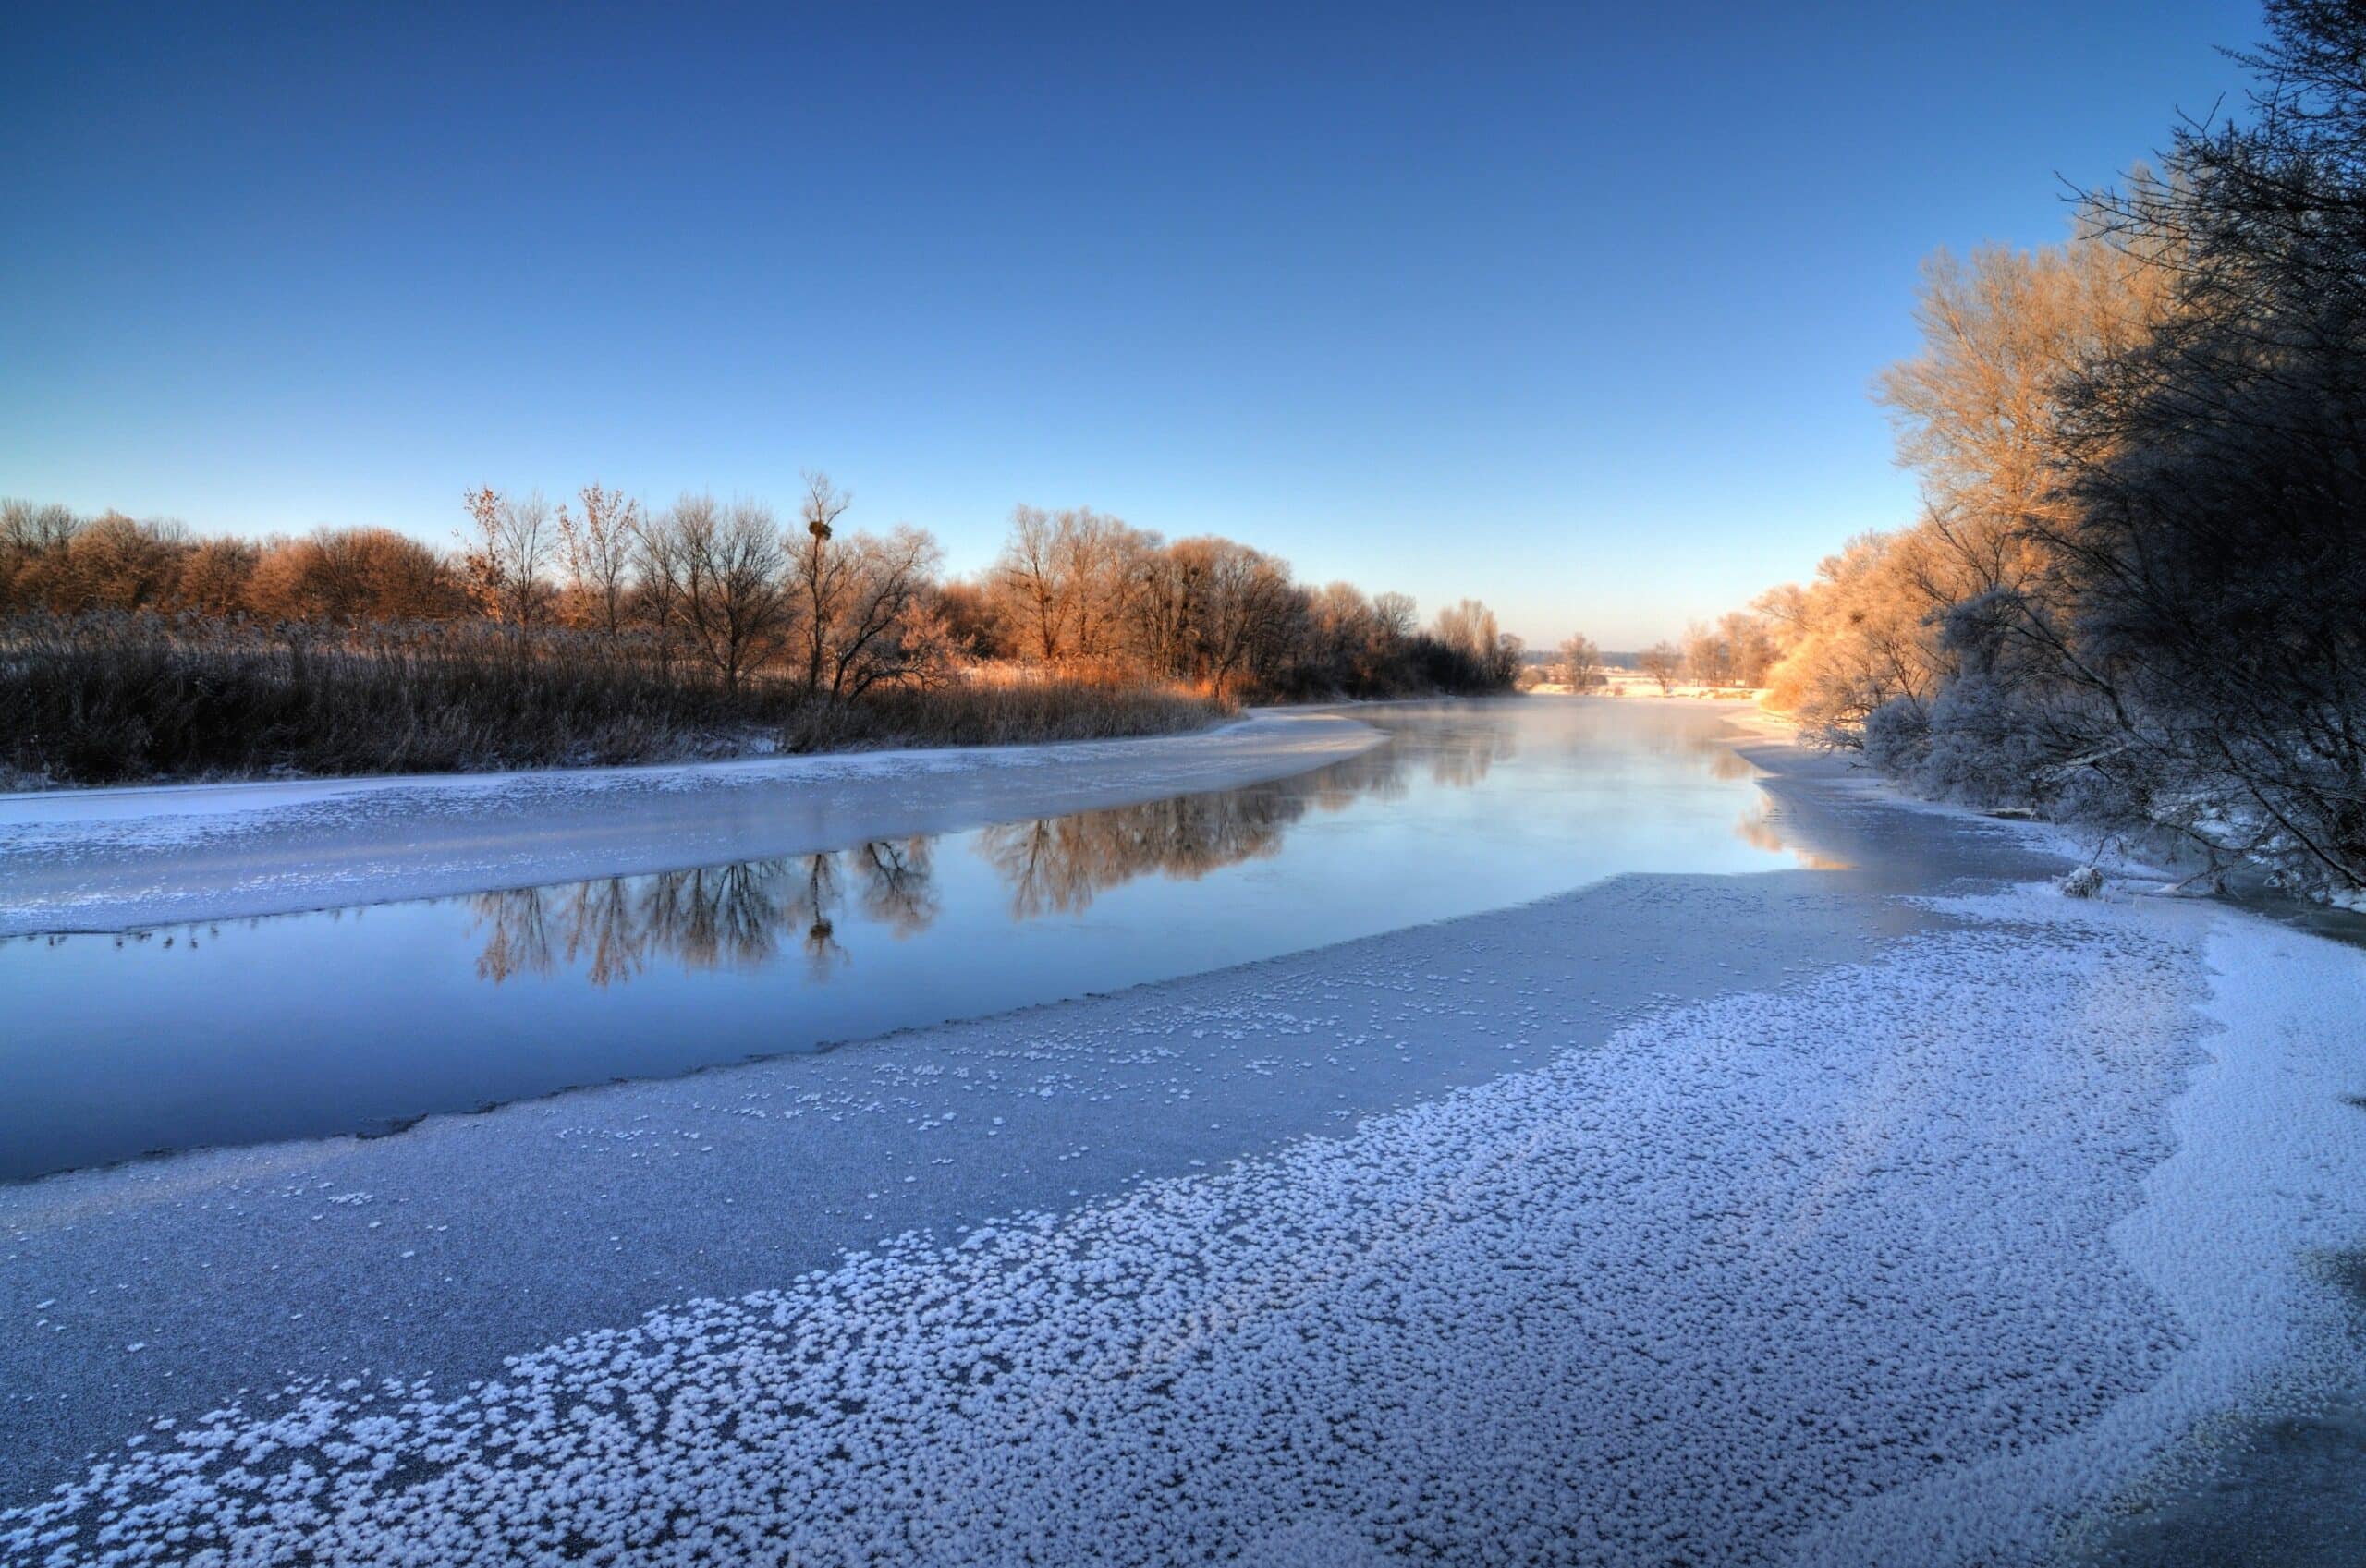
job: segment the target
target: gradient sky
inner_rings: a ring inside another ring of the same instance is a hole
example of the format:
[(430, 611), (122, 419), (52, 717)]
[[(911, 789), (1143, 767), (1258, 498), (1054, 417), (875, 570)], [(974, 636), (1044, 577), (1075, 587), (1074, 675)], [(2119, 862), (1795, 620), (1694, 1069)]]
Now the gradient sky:
[(791, 503), (800, 468), (823, 466), (858, 498), (850, 522), (933, 528), (958, 571), (987, 562), (1013, 503), (1095, 506), (1174, 536), (1220, 530), (1287, 556), (1304, 578), (1491, 602), (1532, 643), (1580, 630), (1631, 648), (1811, 569), (1849, 533), (1910, 518), (1915, 494), (1865, 388), (1881, 364), (1909, 352), (1916, 267), (1933, 246), (2060, 238), (2063, 179), (2103, 182), (2239, 82), (2213, 47), (2258, 35), (2256, 7), (2229, 0), (2014, 1), (1948, 6), (1246, 6), (567, 8), (13, 5), (0, 19), (0, 492), (255, 533), (367, 521), (448, 541), (467, 485), (567, 492), (593, 478), (662, 504), (688, 486)]

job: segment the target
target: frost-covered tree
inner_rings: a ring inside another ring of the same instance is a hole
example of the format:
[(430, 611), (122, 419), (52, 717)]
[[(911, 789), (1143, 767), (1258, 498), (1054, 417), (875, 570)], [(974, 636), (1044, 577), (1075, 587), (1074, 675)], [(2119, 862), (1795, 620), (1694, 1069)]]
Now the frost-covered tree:
[(1855, 542), (1807, 586), (1764, 598), (1783, 648), (1770, 697), (1814, 732), (1932, 791), (2168, 829), (2208, 849), (2257, 860), (2297, 886), (2366, 902), (2366, 10), (2324, 0), (2273, 0), (2268, 46), (2243, 58), (2259, 81), (2244, 114), (2179, 130), (2158, 175), (2085, 200), (2079, 238), (2039, 253), (1990, 250), (1933, 265), (1920, 314), (1925, 351), (1884, 377), (1882, 395), (1900, 419), (1900, 454), (1922, 477), (1926, 511), (1911, 529)]

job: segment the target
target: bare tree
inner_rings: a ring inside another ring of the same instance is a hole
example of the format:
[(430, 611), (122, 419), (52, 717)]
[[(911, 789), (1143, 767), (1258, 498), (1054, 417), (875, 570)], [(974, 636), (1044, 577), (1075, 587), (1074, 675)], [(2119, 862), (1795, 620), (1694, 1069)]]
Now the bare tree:
[(1683, 655), (1675, 645), (1664, 640), (1645, 650), (1638, 657), (1638, 667), (1659, 686), (1663, 696), (1670, 694), (1684, 665)]
[(1199, 669), (1221, 699), (1275, 652), (1276, 641), (1292, 602), (1287, 568), (1274, 558), (1232, 541), (1210, 536), (1178, 541), (1172, 553), (1184, 562), (1194, 590), (1192, 631)]
[(790, 570), (803, 665), (803, 687), (809, 695), (824, 691), (829, 664), (831, 630), (847, 608), (847, 599), (854, 588), (855, 563), (851, 553), (838, 544), (835, 537), (837, 521), (851, 504), (852, 495), (836, 488), (823, 470), (809, 470), (802, 476), (807, 489), (799, 508), (806, 538), (796, 546)]
[(1160, 677), (1177, 678), (1191, 674), (1193, 627), (1197, 617), (1202, 565), (1196, 553), (1175, 547), (1151, 549), (1135, 565), (1127, 602), (1130, 647), (1139, 666)]
[(543, 575), (555, 544), (549, 506), (538, 491), (515, 501), (486, 486), (464, 494), (472, 529), (462, 535), (462, 570), (470, 595), (483, 615), (507, 626), (528, 630), (548, 620), (550, 590)]
[(1573, 634), (1560, 645), (1559, 652), (1564, 682), (1573, 693), (1583, 693), (1599, 689), (1606, 684), (1599, 650), (1592, 640), (1580, 634)]
[(659, 536), (657, 549), (642, 548), (643, 564), (665, 577), (658, 588), (683, 645), (722, 680), (726, 689), (738, 690), (750, 672), (779, 652), (794, 624), (794, 606), (785, 579), (787, 558), (780, 531), (770, 510), (758, 503), (740, 501), (722, 508), (709, 496), (686, 496), (649, 530)]
[(831, 602), (829, 620), (808, 630), (823, 650), (824, 691), (834, 699), (856, 699), (876, 687), (933, 680), (949, 658), (950, 638), (942, 618), (933, 609), (929, 593), (942, 553), (932, 535), (905, 525), (883, 537), (859, 533), (835, 543), (842, 554), (843, 588)]
[(230, 536), (199, 540), (180, 565), (174, 597), (177, 607), (202, 614), (226, 617), (258, 610), (251, 590), (262, 551), (257, 543)]
[(595, 482), (579, 491), (580, 513), (571, 513), (563, 503), (557, 513), (562, 558), (567, 577), (566, 608), (574, 623), (614, 638), (622, 632), (630, 614), (631, 575), (642, 523), (640, 504), (616, 491), (604, 489)]
[(20, 560), (14, 590), (24, 598), (63, 614), (97, 610), (131, 611), (169, 607), (183, 559), (192, 547), (185, 529), (175, 522), (140, 521), (113, 511), (75, 525), (55, 543)]
[(633, 590), (631, 602), (634, 619), (650, 635), (660, 666), (668, 668), (686, 650), (680, 596), (685, 576), (676, 517), (671, 513), (651, 515), (644, 512), (636, 518), (631, 541)]
[(1347, 690), (1371, 684), (1384, 651), (1382, 627), (1372, 604), (1355, 585), (1336, 580), (1311, 596), (1310, 602), (1309, 646), (1305, 653), (1319, 684), (1331, 689)]
[(1056, 662), (1067, 647), (1070, 604), (1061, 578), (1055, 519), (1048, 511), (1022, 504), (1013, 509), (1010, 533), (994, 569), (993, 580), (1004, 599), (1006, 615), (1018, 630), (1019, 643), (1027, 655), (1047, 665)]
[(1004, 616), (1018, 632), (1021, 649), (1027, 657), (1048, 666), (1085, 665), (1105, 667), (1116, 658), (1128, 619), (1128, 597), (1137, 579), (1142, 558), (1156, 541), (1116, 518), (1084, 507), (1054, 513), (1023, 504), (1014, 509), (1011, 531), (992, 575)]
[(1126, 619), (1127, 602), (1141, 556), (1157, 544), (1153, 537), (1126, 525), (1121, 519), (1083, 507), (1061, 513), (1059, 539), (1061, 573), (1075, 606), (1069, 618), (1074, 662), (1086, 666), (1107, 668), (1118, 654)]
[(1688, 625), (1682, 639), (1682, 669), (1694, 684), (1705, 687), (1719, 687), (1733, 685), (1731, 650), (1715, 630), (1701, 622), (1694, 621)]
[(1466, 599), (1440, 610), (1435, 619), (1435, 634), (1440, 641), (1482, 664), (1492, 663), (1495, 657), (1499, 635), (1494, 614), (1482, 601)]

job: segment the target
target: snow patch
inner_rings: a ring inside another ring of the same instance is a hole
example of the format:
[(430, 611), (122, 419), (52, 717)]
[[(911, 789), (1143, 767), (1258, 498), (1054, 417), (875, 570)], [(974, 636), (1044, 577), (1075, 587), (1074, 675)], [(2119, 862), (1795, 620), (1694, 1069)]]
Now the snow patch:
[[(1022, 1214), (945, 1246), (917, 1235), (739, 1301), (696, 1300), (512, 1359), (500, 1379), (458, 1392), (304, 1382), (122, 1449), (50, 1501), (0, 1514), (0, 1550), (60, 1564), (225, 1552), (230, 1560), (545, 1560), (600, 1547), (640, 1559), (1163, 1562), (1179, 1555), (1333, 1562), (1405, 1554), (1451, 1560), (2001, 1562), (2036, 1556), (2061, 1523), (2100, 1501), (2278, 1357), (2311, 1306), (2296, 1247), (2358, 1229), (2359, 1131), (2304, 1110), (2348, 1071), (2341, 1024), (2363, 1004), (2355, 954), (2223, 912), (2065, 901), (2042, 887), (1944, 906), (1964, 924), (1784, 991), (1662, 1012), (1609, 1042), (1213, 1173), (1160, 1182), (1067, 1215)], [(2206, 949), (2223, 1035), (2201, 1034)]]

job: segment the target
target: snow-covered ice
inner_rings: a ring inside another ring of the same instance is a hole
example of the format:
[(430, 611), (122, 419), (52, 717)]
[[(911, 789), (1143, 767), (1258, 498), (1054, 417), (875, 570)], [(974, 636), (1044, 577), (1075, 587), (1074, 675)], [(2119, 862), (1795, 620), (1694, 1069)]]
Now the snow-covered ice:
[(1379, 733), (1339, 712), (1262, 711), (1209, 732), (1134, 739), (994, 748), (896, 750), (656, 766), (0, 794), (0, 936), (61, 930), (109, 930), (444, 894), (816, 852), (866, 841), (949, 832), (1020, 816), (1051, 815), (1230, 787), (1302, 772), (1378, 745)]
[[(2357, 952), (2209, 905), (2061, 895), (1995, 826), (1894, 811), (1865, 827), (1923, 846), (1921, 874), (1653, 878), (1125, 994), (902, 1037), (896, 1050), (594, 1091), (372, 1143), (223, 1151), (0, 1193), (0, 1312), (78, 1379), (128, 1378), (188, 1343), (258, 1332), (263, 1316), (405, 1308), (391, 1292), (339, 1300), (343, 1260), (421, 1270), (421, 1301), (482, 1251), (544, 1246), (495, 1267), (592, 1271), (635, 1239), (599, 1203), (631, 1189), (640, 1209), (757, 1242), (823, 1198), (861, 1197), (883, 1239), (728, 1295), (683, 1277), (647, 1317), (532, 1342), (475, 1380), (430, 1375), (425, 1347), (371, 1368), (291, 1358), (281, 1380), (165, 1392), (48, 1495), (0, 1514), (0, 1551), (29, 1562), (530, 1561), (604, 1554), (631, 1562), (1107, 1561), (1993, 1563), (2033, 1560), (2132, 1488), (2205, 1417), (2308, 1366), (2344, 1310), (2311, 1258), (2366, 1233), (2366, 1065), (2357, 1060), (2366, 966)], [(1041, 1201), (946, 1232), (893, 1234), (909, 1192), (1012, 1143), (1029, 1149)], [(785, 1187), (770, 1161), (824, 1125), (859, 1125), (912, 1163), (843, 1195)], [(236, 1263), (271, 1275), (215, 1292), (225, 1317), (116, 1332), (138, 1274)], [(1732, 982), (1647, 988), (1664, 956), (1698, 969), (1734, 961)], [(1063, 1170), (1147, 1173), (1060, 1195)], [(1262, 1142), (1217, 1129), (1291, 1106)], [(1986, 857), (2012, 880), (1933, 874)], [(476, 1187), (518, 1213), (509, 1223), (454, 1192)], [(225, 1239), (251, 1223), (274, 1245), (243, 1252)], [(1326, 1098), (1348, 1114), (1309, 1130)]]

